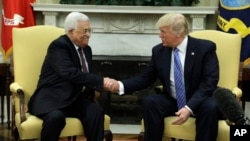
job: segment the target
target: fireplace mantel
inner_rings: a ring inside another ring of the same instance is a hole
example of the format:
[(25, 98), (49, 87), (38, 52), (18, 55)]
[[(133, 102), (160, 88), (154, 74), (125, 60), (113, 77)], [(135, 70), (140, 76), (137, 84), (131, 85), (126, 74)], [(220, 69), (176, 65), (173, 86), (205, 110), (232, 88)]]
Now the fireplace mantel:
[(176, 12), (186, 14), (204, 14), (206, 15), (211, 14), (215, 14), (215, 9), (216, 11), (217, 7), (209, 6), (210, 7), (194, 6), (180, 6), (182, 7), (174, 6), (124, 6), (104, 5), (81, 5), (61, 4), (43, 4), (35, 3), (31, 5), (33, 6), (35, 11), (42, 11), (61, 12), (68, 12), (75, 11), (93, 13), (129, 13), (136, 14), (134, 13), (140, 14), (138, 13), (145, 14), (163, 14), (171, 12)]
[(41, 11), (44, 15), (44, 20), (45, 18), (44, 24), (49, 25), (58, 25), (57, 16), (61, 13), (67, 13), (72, 11), (76, 11), (86, 13), (92, 13), (101, 14), (102, 17), (104, 15), (102, 14), (122, 15), (126, 15), (130, 14), (135, 15), (139, 15), (145, 17), (151, 15), (160, 15), (160, 16), (166, 13), (171, 13), (175, 12), (185, 14), (183, 15), (188, 15), (191, 20), (191, 29), (192, 31), (197, 30), (201, 30), (206, 28), (206, 16), (208, 15), (212, 15), (216, 14), (217, 7), (209, 6), (211, 7), (189, 6), (184, 6), (180, 7), (176, 6), (124, 6), (102, 5), (81, 5), (59, 4), (44, 4), (34, 3), (36, 4), (32, 4), (34, 11)]
[(69, 12), (74, 11), (82, 12), (86, 14), (90, 17), (91, 23), (93, 29), (93, 33), (89, 44), (93, 47), (93, 53), (96, 55), (122, 55), (145, 56), (150, 56), (152, 47), (160, 42), (158, 35), (158, 29), (154, 26), (159, 17), (166, 13), (175, 12), (181, 13), (185, 15), (189, 21), (191, 31), (201, 30), (206, 29), (207, 17), (209, 15), (215, 15), (216, 13), (217, 7), (203, 7), (197, 6), (187, 7), (165, 6), (125, 6), (103, 5), (81, 5), (59, 4), (49, 4), (35, 3), (32, 4), (34, 11), (41, 12), (43, 16), (43, 24), (56, 26), (63, 27), (64, 18)]

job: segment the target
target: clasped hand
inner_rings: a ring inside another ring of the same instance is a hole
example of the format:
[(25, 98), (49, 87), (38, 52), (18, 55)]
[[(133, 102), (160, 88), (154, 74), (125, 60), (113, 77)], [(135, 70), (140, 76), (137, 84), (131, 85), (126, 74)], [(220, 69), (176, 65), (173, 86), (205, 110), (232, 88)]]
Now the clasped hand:
[(117, 80), (107, 77), (104, 78), (103, 88), (108, 91), (115, 93), (119, 91), (119, 84)]

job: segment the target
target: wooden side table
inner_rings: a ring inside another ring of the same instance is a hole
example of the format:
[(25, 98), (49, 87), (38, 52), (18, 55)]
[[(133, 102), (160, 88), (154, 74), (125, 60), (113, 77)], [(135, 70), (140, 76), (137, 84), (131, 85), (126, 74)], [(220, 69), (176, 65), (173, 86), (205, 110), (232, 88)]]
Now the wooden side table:
[(10, 65), (9, 63), (0, 63), (0, 88), (1, 104), (1, 121), (2, 125), (4, 123), (4, 119), (6, 116), (4, 115), (5, 103), (4, 105), (5, 101), (4, 102), (5, 98), (6, 95), (7, 100), (7, 121), (8, 127), (10, 130), (10, 126), (11, 122), (10, 121), (11, 117), (10, 112), (11, 112), (10, 105), (10, 96), (11, 94), (9, 90), (9, 86), (11, 82), (11, 78)]

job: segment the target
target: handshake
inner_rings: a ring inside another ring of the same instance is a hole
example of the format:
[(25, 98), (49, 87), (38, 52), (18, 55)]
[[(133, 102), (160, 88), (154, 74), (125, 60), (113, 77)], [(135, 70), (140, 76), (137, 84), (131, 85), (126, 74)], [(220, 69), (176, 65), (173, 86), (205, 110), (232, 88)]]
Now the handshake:
[(104, 89), (111, 92), (116, 93), (119, 91), (119, 84), (117, 80), (107, 77), (104, 78), (103, 87)]

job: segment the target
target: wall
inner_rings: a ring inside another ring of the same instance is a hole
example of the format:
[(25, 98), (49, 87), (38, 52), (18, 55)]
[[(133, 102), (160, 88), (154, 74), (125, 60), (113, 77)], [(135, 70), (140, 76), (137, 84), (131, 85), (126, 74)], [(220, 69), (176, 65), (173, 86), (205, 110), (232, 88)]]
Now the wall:
[[(200, 0), (200, 4), (199, 2), (198, 6), (216, 6), (218, 4), (218, 0)], [(59, 3), (60, 0), (36, 0), (37, 3), (51, 3), (52, 4)]]
[[(218, 6), (218, 0), (200, 0), (200, 3), (194, 6), (201, 6), (199, 7), (208, 6)], [(207, 24), (207, 29), (215, 29), (216, 27), (216, 21), (217, 15), (211, 15), (207, 17), (208, 20), (206, 21), (210, 21)], [(60, 0), (36, 0), (37, 3), (41, 3), (54, 4), (58, 4)], [(37, 19), (36, 23), (37, 21), (37, 24), (43, 24), (42, 16), (40, 12), (36, 12)]]
[(214, 21), (211, 25), (212, 27), (208, 27), (208, 22), (216, 20), (209, 20), (216, 15), (217, 6), (211, 6), (207, 7), (201, 6), (188, 7), (184, 6), (183, 7), (169, 6), (123, 6), (91, 5), (76, 5), (54, 4), (45, 4), (37, 3), (33, 5), (34, 9), (37, 13), (37, 24), (42, 24), (55, 26), (60, 27), (64, 27), (64, 20), (68, 13), (72, 11), (77, 11), (82, 12), (86, 14), (90, 17), (93, 33), (89, 43), (93, 51), (93, 55), (101, 55), (116, 56), (120, 55), (129, 56), (151, 56), (151, 50), (154, 45), (160, 43), (159, 32), (158, 28), (155, 25), (160, 16), (166, 13), (171, 13), (176, 12), (184, 14), (187, 18), (190, 27), (190, 31), (194, 31), (206, 29), (213, 29), (216, 25)]

